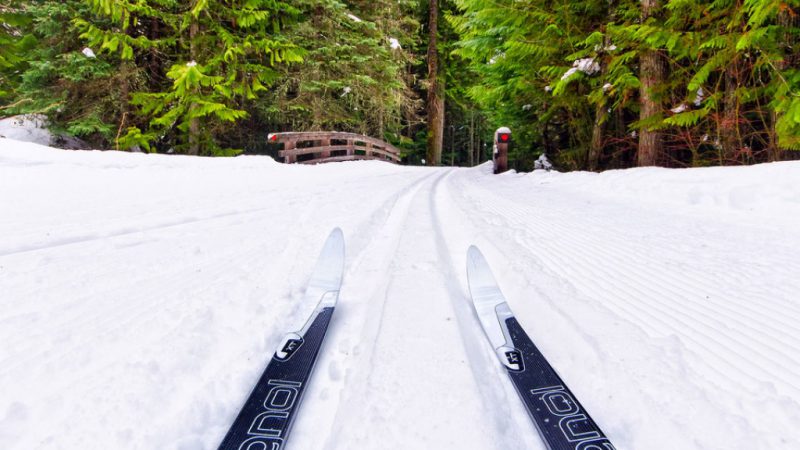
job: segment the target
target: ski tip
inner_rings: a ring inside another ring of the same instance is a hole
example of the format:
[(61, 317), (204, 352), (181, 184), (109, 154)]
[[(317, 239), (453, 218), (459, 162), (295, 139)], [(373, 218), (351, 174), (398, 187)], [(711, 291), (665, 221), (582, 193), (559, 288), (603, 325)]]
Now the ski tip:
[(340, 285), (343, 274), (345, 251), (345, 244), (343, 234), (340, 228), (336, 227), (331, 231), (321, 251), (309, 283), (309, 287), (321, 288), (324, 290), (338, 290)]
[(339, 241), (344, 242), (343, 232), (342, 232), (341, 228), (337, 227), (335, 227), (330, 233), (328, 237), (328, 240), (334, 239)]
[(321, 255), (328, 258), (334, 258), (342, 260), (344, 259), (345, 243), (343, 233), (339, 227), (335, 227), (330, 233), (324, 245)]
[(468, 248), (467, 255), (467, 269), (468, 275), (475, 271), (480, 265), (486, 265), (485, 258), (476, 245), (472, 245)]
[(471, 295), (475, 294), (475, 290), (490, 287), (497, 287), (497, 283), (486, 259), (480, 250), (473, 245), (469, 247), (467, 254), (467, 277)]

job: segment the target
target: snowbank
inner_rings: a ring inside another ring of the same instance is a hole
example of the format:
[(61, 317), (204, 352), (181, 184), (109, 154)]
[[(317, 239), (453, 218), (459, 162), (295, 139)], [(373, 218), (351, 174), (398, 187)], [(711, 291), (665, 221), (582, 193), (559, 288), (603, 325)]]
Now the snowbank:
[(23, 115), (0, 119), (0, 139), (6, 138), (24, 142), (28, 142), (68, 149), (84, 149), (89, 148), (87, 144), (80, 139), (74, 137), (54, 134), (49, 131), (47, 127), (47, 118), (43, 115), (36, 114), (32, 115)]
[(695, 168), (687, 169), (644, 168), (606, 171), (601, 173), (579, 172), (564, 173), (535, 171), (528, 176), (533, 183), (541, 185), (554, 184), (560, 189), (567, 189), (576, 193), (595, 196), (611, 201), (652, 207), (658, 205), (681, 210), (688, 214), (712, 215), (733, 213), (762, 220), (767, 217), (782, 222), (796, 223), (800, 218), (800, 184), (797, 179), (800, 174), (800, 162), (793, 161), (749, 166)]

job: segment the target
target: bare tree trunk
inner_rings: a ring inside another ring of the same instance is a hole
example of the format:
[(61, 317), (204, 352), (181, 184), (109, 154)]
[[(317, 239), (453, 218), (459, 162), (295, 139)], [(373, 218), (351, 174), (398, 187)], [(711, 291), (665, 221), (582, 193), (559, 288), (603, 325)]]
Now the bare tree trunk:
[(593, 127), (591, 145), (588, 157), (588, 169), (594, 171), (598, 169), (600, 157), (603, 149), (604, 141), (605, 122), (608, 114), (606, 105), (601, 104), (596, 105), (595, 121)]
[(438, 41), (438, 19), (439, 13), (438, 0), (430, 0), (429, 15), (429, 43), (427, 52), (428, 64), (428, 78), (429, 84), (428, 88), (427, 101), (428, 138), (427, 143), (427, 165), (437, 165), (441, 163), (444, 125), (444, 81), (439, 72)]
[[(189, 141), (188, 154), (193, 155), (198, 155), (200, 146), (200, 125), (198, 117), (190, 120), (189, 127), (189, 135), (188, 137)], [(192, 61), (196, 61), (197, 53), (195, 42), (196, 35), (198, 34), (199, 28), (197, 21), (193, 19), (189, 29), (190, 47), (190, 56)], [(195, 103), (190, 106), (190, 112), (194, 110), (197, 106)]]
[[(601, 157), (604, 144), (605, 124), (609, 115), (607, 106), (604, 101), (596, 105), (591, 141), (587, 161), (588, 170), (594, 171), (598, 169), (600, 157)], [(604, 53), (600, 58), (599, 65), (600, 63), (602, 79), (604, 79), (607, 73), (608, 64)], [(605, 48), (610, 45), (610, 40), (606, 36), (603, 43), (604, 48), (602, 52), (605, 52)]]
[(721, 137), (723, 164), (732, 164), (736, 161), (741, 145), (738, 135), (739, 105), (736, 95), (736, 90), (738, 86), (738, 69), (736, 61), (732, 61), (725, 71), (725, 87), (723, 99), (723, 115), (720, 127), (720, 135)]
[[(662, 110), (661, 101), (654, 92), (655, 88), (663, 82), (666, 65), (660, 54), (654, 50), (644, 50), (640, 57), (640, 85), (641, 105), (640, 120), (644, 120), (661, 114)], [(663, 137), (661, 132), (644, 127), (640, 130), (639, 145), (637, 160), (637, 166), (652, 166), (657, 164), (663, 152)], [(658, 0), (641, 0), (642, 11), (642, 22), (653, 15), (660, 6)]]
[(130, 109), (130, 80), (133, 73), (132, 64), (128, 62), (123, 62), (120, 67), (120, 72), (121, 76), (117, 79), (119, 84), (119, 88), (120, 120), (118, 130), (114, 142), (114, 147), (117, 151), (121, 150), (120, 147), (119, 141), (126, 124), (127, 119)]
[(474, 135), (475, 137), (474, 128), (475, 123), (474, 116), (474, 111), (470, 111), (469, 139), (468, 152), (468, 164), (470, 167), (474, 166)]

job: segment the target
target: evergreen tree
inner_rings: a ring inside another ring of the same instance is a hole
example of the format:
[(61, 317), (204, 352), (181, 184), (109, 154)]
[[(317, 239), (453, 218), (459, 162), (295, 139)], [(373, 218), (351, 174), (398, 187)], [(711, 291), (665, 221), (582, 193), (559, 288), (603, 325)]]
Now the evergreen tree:
[(637, 165), (689, 165), (745, 163), (779, 159), (783, 148), (798, 148), (797, 98), (796, 45), (798, 30), (794, 22), (796, 6), (777, 0), (754, 0), (699, 2), (692, 0), (603, 2), (587, 0), (557, 4), (532, 0), (458, 0), (461, 13), (451, 19), (461, 34), (459, 53), (468, 58), (480, 79), (470, 91), (496, 125), (505, 124), (515, 129), (515, 140), (533, 142), (532, 148), (556, 154), (561, 167), (592, 168)]
[(187, 3), (170, 0), (128, 1), (88, 0), (96, 13), (111, 20), (111, 26), (103, 28), (83, 19), (76, 19), (76, 23), (91, 46), (117, 54), (124, 61), (142, 61), (148, 54), (162, 57), (159, 69), (166, 69), (166, 80), (158, 73), (149, 73), (151, 89), (133, 93), (130, 100), (148, 120), (144, 131), (136, 126), (129, 127), (126, 135), (118, 141), (122, 147), (140, 145), (148, 149), (154, 144), (192, 154), (235, 154), (238, 150), (222, 148), (216, 138), (223, 130), (249, 113), (243, 108), (277, 79), (276, 66), (301, 61), (302, 52), (280, 34), (279, 30), (297, 14), (297, 10), (287, 3), (269, 0), (247, 0), (229, 1), (197, 0)]
[(429, 0), (428, 39), (427, 62), (428, 67), (427, 80), (427, 121), (428, 125), (427, 148), (427, 160), (429, 165), (441, 165), (444, 129), (445, 109), (445, 88), (443, 72), (440, 66), (439, 45), (439, 0)]
[(265, 136), (268, 131), (324, 129), (354, 131), (388, 140), (407, 148), (407, 161), (473, 165), (489, 155), (485, 146), (496, 126), (511, 126), (515, 143), (512, 154), (517, 168), (526, 169), (544, 151), (563, 169), (624, 167), (651, 164), (682, 166), (749, 163), (793, 157), (789, 150), (800, 150), (800, 75), (798, 3), (784, 0), (621, 0), (581, 0), (556, 3), (540, 0), (292, 0), (92, 0), (36, 1), (9, 0), (0, 9), (0, 114), (46, 113), (51, 129), (85, 138), (95, 147), (223, 155), (266, 150)]
[(89, 8), (80, 1), (67, 0), (60, 2), (25, 2), (25, 13), (30, 22), (24, 38), (38, 43), (25, 51), (25, 65), (19, 76), (19, 83), (11, 104), (3, 112), (7, 114), (33, 113), (47, 115), (51, 130), (82, 137), (94, 145), (101, 147), (113, 137), (117, 130), (115, 124), (122, 107), (128, 100), (119, 98), (116, 87), (134, 77), (119, 71), (114, 61), (94, 57), (85, 47), (77, 32), (70, 24), (73, 18), (90, 14)]
[(30, 32), (30, 26), (31, 20), (30, 15), (24, 7), (23, 3), (19, 1), (12, 1), (0, 6), (0, 103), (14, 94), (14, 90), (20, 81), (20, 75), (27, 62), (26, 52), (30, 51), (36, 44), (36, 40)]
[(330, 0), (307, 0), (293, 3), (301, 11), (297, 25), (286, 31), (291, 40), (305, 50), (303, 62), (284, 68), (272, 92), (259, 103), (263, 114), (271, 122), (277, 122), (287, 129), (298, 130), (329, 130), (352, 131), (400, 143), (403, 130), (415, 119), (416, 99), (405, 75), (408, 65), (413, 63), (414, 33), (418, 25), (413, 19), (406, 18), (409, 2), (341, 2)]

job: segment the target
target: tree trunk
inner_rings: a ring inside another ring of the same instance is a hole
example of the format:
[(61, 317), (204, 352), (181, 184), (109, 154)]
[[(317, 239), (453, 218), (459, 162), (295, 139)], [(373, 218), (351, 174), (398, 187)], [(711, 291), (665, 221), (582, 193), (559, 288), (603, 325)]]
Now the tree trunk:
[(430, 0), (429, 15), (429, 43), (427, 52), (428, 64), (428, 79), (429, 83), (427, 97), (428, 134), (427, 145), (427, 165), (437, 165), (441, 163), (444, 125), (444, 79), (439, 75), (438, 46), (438, 0)]
[[(661, 102), (654, 89), (664, 81), (665, 62), (659, 53), (655, 50), (644, 50), (640, 56), (640, 85), (641, 105), (640, 120), (645, 120), (661, 114), (662, 110)], [(637, 166), (652, 166), (657, 164), (663, 153), (663, 137), (661, 132), (644, 127), (640, 129), (637, 159)], [(659, 7), (659, 0), (641, 0), (642, 10), (642, 22), (654, 15)]]
[(722, 148), (722, 164), (732, 164), (736, 162), (741, 145), (738, 135), (738, 129), (739, 109), (738, 100), (736, 96), (736, 90), (738, 86), (738, 69), (735, 61), (732, 61), (725, 71), (725, 87), (723, 101), (723, 115), (720, 127), (720, 132)]
[[(588, 170), (593, 171), (599, 169), (599, 161), (601, 157), (604, 144), (605, 126), (609, 113), (605, 101), (596, 104), (591, 141), (587, 161)], [(605, 37), (603, 43), (603, 53), (599, 59), (601, 79), (605, 79), (607, 74), (608, 65), (605, 53), (605, 48), (609, 47), (611, 43), (609, 38)], [(601, 30), (605, 33), (605, 29)]]
[(474, 111), (471, 110), (470, 113), (469, 137), (468, 154), (468, 163), (469, 167), (474, 167), (474, 139), (475, 135), (474, 130), (475, 123), (474, 116)]
[[(198, 155), (200, 147), (200, 124), (198, 118), (190, 119), (188, 134), (189, 141), (188, 154), (193, 155)], [(197, 20), (193, 19), (189, 29), (190, 47), (190, 57), (192, 61), (196, 61), (197, 57), (197, 51), (195, 43), (195, 39), (199, 30), (199, 26)], [(195, 103), (191, 104), (189, 109), (190, 113), (198, 106)]]
[(591, 145), (589, 151), (587, 164), (590, 171), (598, 170), (600, 157), (603, 149), (605, 124), (606, 118), (608, 114), (606, 105), (601, 104), (596, 105), (595, 121), (593, 127)]

